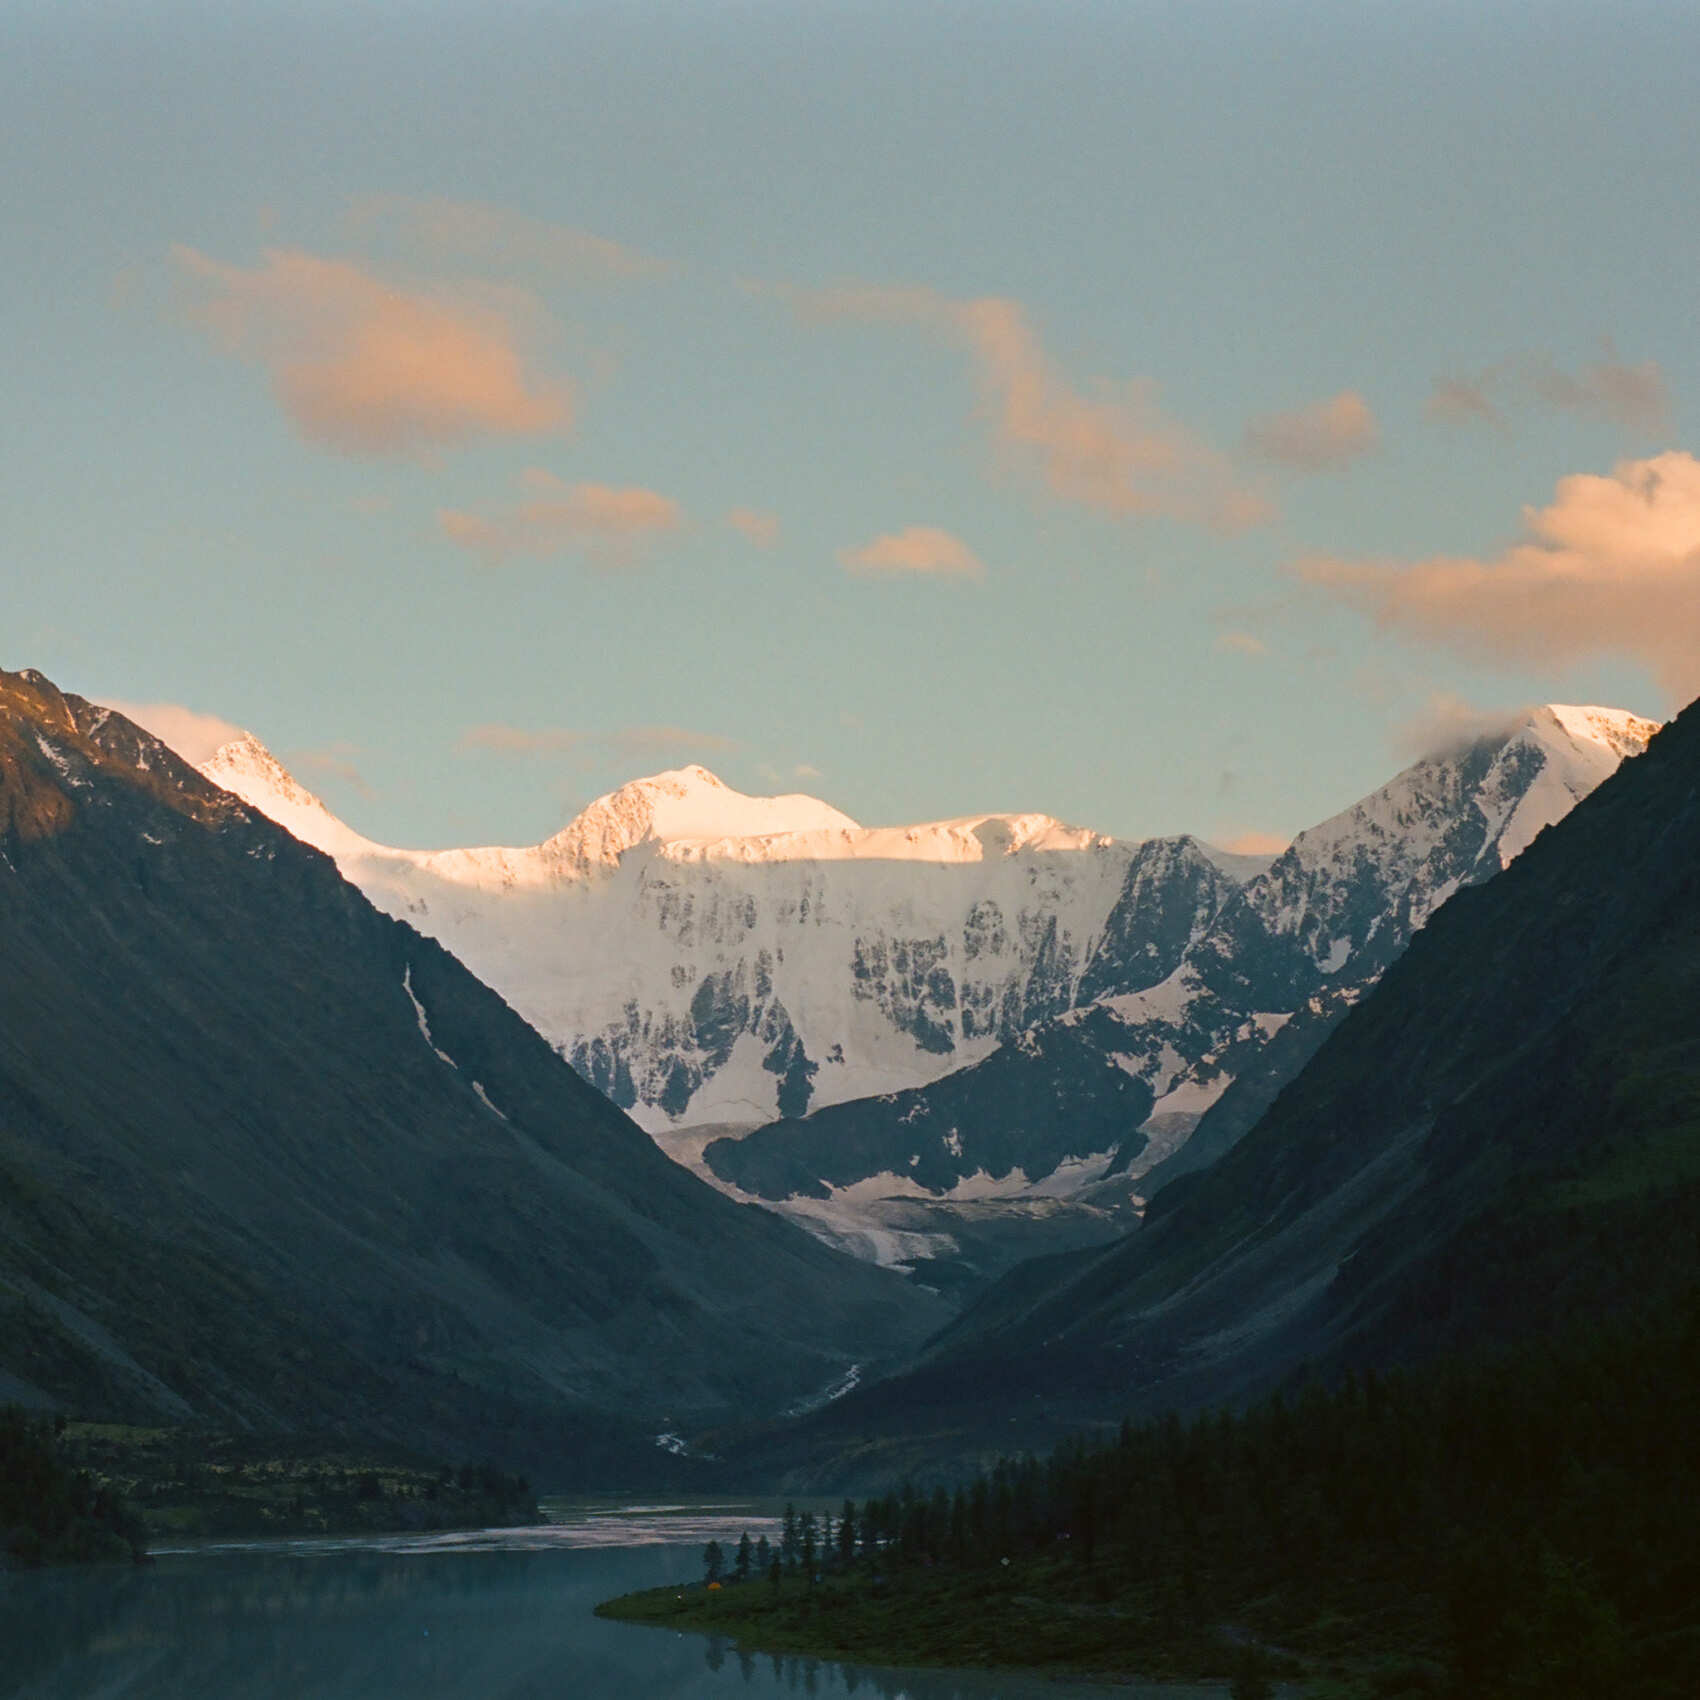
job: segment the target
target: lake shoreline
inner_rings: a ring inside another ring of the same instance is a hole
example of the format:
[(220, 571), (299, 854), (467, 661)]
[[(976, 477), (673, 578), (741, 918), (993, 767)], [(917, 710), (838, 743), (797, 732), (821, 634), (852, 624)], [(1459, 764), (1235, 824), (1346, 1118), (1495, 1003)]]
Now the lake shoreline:
[(1065, 1687), (1084, 1684), (1169, 1695), (1220, 1695), (1249, 1657), (1272, 1676), (1300, 1676), (1296, 1660), (1267, 1657), (1226, 1635), (1209, 1631), (1166, 1635), (1119, 1611), (1085, 1612), (1027, 1590), (1044, 1587), (1044, 1579), (1023, 1566), (1012, 1573), (929, 1573), (894, 1576), (829, 1571), (813, 1584), (796, 1574), (711, 1588), (697, 1581), (618, 1596), (598, 1603), (595, 1614), (607, 1620), (726, 1639), (743, 1652), (782, 1657), (811, 1657), (886, 1669), (1005, 1676)]

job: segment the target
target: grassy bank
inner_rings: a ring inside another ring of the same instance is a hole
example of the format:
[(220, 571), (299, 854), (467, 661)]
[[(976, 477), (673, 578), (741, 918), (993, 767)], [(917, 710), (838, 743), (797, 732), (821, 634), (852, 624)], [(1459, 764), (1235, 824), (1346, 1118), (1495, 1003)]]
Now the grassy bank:
[(445, 1530), (542, 1521), (534, 1495), (525, 1479), (485, 1465), (439, 1463), (396, 1451), (309, 1438), (219, 1435), (200, 1430), (69, 1423), (59, 1439), (66, 1461), (131, 1506), (152, 1539), (215, 1536), (309, 1535)]

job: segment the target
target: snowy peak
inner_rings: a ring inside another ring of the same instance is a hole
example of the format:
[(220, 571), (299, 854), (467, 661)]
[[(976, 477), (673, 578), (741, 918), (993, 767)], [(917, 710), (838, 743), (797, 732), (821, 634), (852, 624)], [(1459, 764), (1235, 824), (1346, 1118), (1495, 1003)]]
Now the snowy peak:
[(1542, 769), (1524, 785), (1498, 831), (1496, 847), (1499, 866), (1507, 866), (1544, 828), (1556, 824), (1578, 802), (1613, 773), (1622, 760), (1641, 755), (1660, 723), (1615, 708), (1551, 704), (1530, 711), (1514, 730), (1506, 745), (1508, 762), (1526, 758), (1522, 752), (1537, 752)]
[(247, 733), (221, 746), (199, 767), (203, 776), (276, 822), (301, 841), (336, 857), (381, 853), (381, 849), (349, 828), (314, 794), (296, 780), (258, 739)]
[(1597, 744), (1619, 760), (1642, 753), (1653, 735), (1660, 729), (1660, 723), (1625, 711), (1606, 707), (1549, 704), (1530, 715), (1531, 725), (1541, 716), (1550, 716), (1565, 736), (1575, 745)]
[(766, 839), (798, 834), (857, 832), (857, 822), (827, 803), (801, 793), (759, 798), (736, 791), (703, 767), (694, 765), (630, 782), (592, 803), (543, 847), (546, 853), (567, 867), (586, 872), (615, 865), (623, 854), (641, 844), (717, 844), (727, 840)]

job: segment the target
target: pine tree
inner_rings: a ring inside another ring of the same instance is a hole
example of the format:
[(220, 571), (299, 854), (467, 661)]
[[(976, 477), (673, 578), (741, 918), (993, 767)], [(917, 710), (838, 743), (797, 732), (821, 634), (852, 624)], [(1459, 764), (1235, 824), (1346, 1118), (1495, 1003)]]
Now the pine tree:
[(753, 1549), (746, 1529), (742, 1534), (737, 1548), (734, 1566), (735, 1575), (739, 1582), (747, 1581), (750, 1574), (753, 1557)]
[(704, 1550), (705, 1581), (713, 1585), (720, 1582), (725, 1570), (724, 1554), (718, 1541), (710, 1539)]

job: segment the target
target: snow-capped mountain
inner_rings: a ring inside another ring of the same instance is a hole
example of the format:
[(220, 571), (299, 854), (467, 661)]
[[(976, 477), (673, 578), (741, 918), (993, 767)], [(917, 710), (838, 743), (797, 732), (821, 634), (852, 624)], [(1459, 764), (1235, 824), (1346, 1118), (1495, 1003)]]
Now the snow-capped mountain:
[(744, 797), (698, 766), (635, 781), (593, 803), (556, 835), (536, 847), (411, 851), (380, 846), (346, 827), (250, 737), (223, 746), (202, 771), (328, 854), (374, 903), (435, 937), (502, 994), (594, 1084), (723, 1186), (777, 1202), (824, 1233), (889, 1260), (945, 1251), (978, 1235), (963, 1221), (929, 1235), (926, 1209), (1066, 1197), (1113, 1213), (1069, 1225), (1047, 1204), (1045, 1234), (1108, 1234), (1133, 1192), (1233, 1140), (1450, 893), (1494, 873), (1647, 742), (1655, 724), (1612, 709), (1544, 706), (1493, 734), (1417, 763), (1265, 864), (1225, 855), (1189, 837), (1123, 842), (1040, 815), (988, 815), (908, 827), (866, 828), (812, 796)]
[[(1104, 926), (1077, 1005), (1031, 1027), (998, 1054), (941, 1080), (707, 1144), (703, 1161), (722, 1182), (791, 1207), (852, 1245), (881, 1225), (892, 1197), (960, 1202), (1035, 1190), (1124, 1203), (1138, 1178), (1161, 1162), (1173, 1174), (1195, 1129), (1203, 1151), (1217, 1155), (1309, 1058), (1340, 1014), (1365, 992), (1451, 893), (1497, 872), (1649, 740), (1657, 724), (1617, 710), (1551, 705), (1529, 711), (1506, 730), (1414, 764), (1353, 807), (1299, 835), (1268, 867), (1228, 889), (1166, 976), (1146, 979), (1133, 928), (1152, 900), (1132, 879)], [(1223, 1101), (1243, 1076), (1237, 1103)]]
[(380, 907), (436, 937), (504, 996), (591, 1081), (653, 1131), (697, 1124), (757, 1124), (843, 1100), (910, 1087), (985, 1056), (1020, 1031), (1092, 994), (1110, 916), (1116, 911), (1117, 990), (1154, 984), (1172, 971), (1236, 882), (1193, 840), (1125, 843), (1036, 814), (987, 815), (907, 827), (864, 828), (825, 802), (806, 796), (746, 797), (698, 766), (637, 780), (594, 802), (560, 832), (537, 847), (412, 851), (379, 846), (349, 829), (249, 736), (218, 749), (202, 772), (336, 859), (342, 872)]

